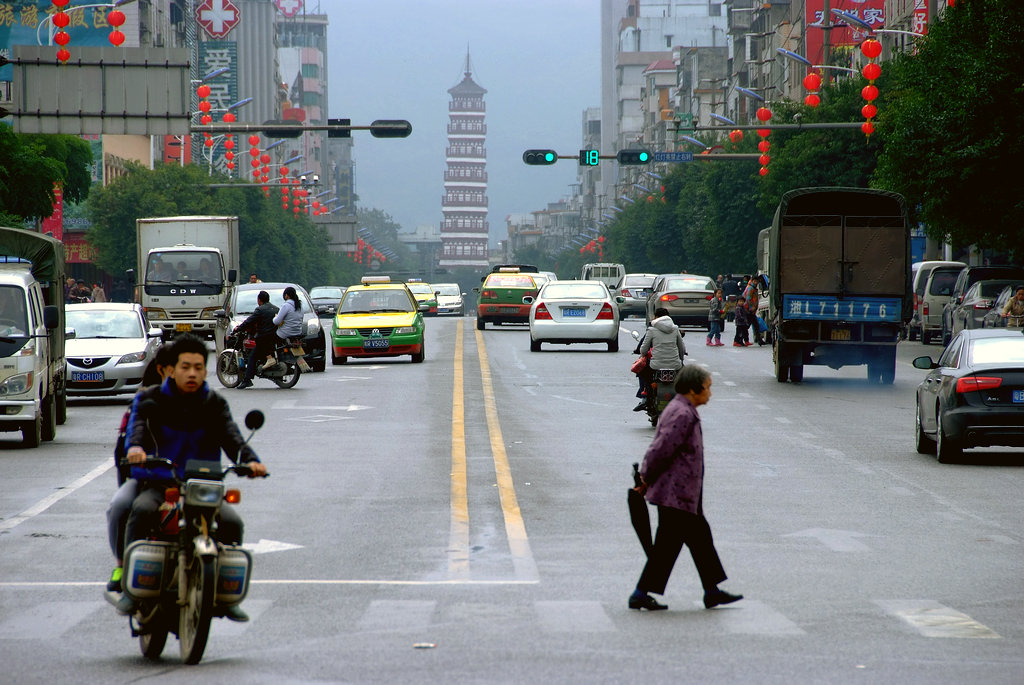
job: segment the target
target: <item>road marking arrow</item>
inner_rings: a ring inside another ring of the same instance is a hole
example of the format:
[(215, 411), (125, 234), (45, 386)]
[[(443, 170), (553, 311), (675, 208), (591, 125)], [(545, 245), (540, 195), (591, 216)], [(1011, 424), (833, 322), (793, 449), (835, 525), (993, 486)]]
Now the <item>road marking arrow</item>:
[(833, 551), (840, 552), (861, 552), (870, 551), (869, 547), (859, 542), (855, 538), (868, 536), (867, 534), (851, 531), (813, 528), (782, 536), (786, 537), (808, 537), (816, 539)]
[(256, 544), (244, 544), (243, 548), (248, 550), (253, 554), (259, 554), (283, 551), (302, 548), (304, 546), (289, 543), (263, 539), (260, 539)]

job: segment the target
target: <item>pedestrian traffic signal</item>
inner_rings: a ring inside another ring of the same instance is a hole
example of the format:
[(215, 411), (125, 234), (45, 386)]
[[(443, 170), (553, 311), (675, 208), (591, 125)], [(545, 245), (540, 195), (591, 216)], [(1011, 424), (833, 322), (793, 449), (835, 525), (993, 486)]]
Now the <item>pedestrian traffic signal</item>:
[(554, 150), (538, 149), (530, 149), (523, 152), (523, 161), (529, 165), (551, 165), (558, 161), (558, 155)]
[(599, 166), (600, 156), (599, 151), (595, 149), (579, 150), (579, 166)]
[(640, 149), (628, 149), (617, 152), (617, 160), (619, 164), (626, 165), (641, 165), (648, 164), (651, 160), (651, 155), (648, 151)]

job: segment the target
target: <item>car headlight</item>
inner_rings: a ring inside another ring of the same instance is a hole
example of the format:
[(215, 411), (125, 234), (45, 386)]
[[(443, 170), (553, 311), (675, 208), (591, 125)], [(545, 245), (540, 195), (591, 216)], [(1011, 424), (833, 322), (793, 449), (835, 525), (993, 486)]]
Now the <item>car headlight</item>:
[(394, 334), (413, 334), (417, 332), (417, 328), (414, 326), (404, 326), (400, 327), (396, 327), (394, 330)]
[(32, 371), (12, 376), (0, 383), (0, 396), (24, 394), (32, 389), (32, 382), (33, 374)]
[(147, 319), (168, 319), (167, 314), (165, 310), (161, 308), (146, 308), (146, 315)]
[(200, 319), (211, 319), (215, 318), (214, 312), (221, 308), (219, 307), (209, 307), (203, 309), (200, 315)]
[(117, 364), (127, 364), (145, 361), (146, 357), (146, 351), (124, 354), (117, 362)]
[(321, 326), (320, 322), (318, 318), (311, 318), (307, 324), (307, 336), (316, 335), (320, 330)]
[(349, 337), (358, 335), (358, 331), (353, 328), (340, 328), (334, 330), (333, 335), (340, 337)]

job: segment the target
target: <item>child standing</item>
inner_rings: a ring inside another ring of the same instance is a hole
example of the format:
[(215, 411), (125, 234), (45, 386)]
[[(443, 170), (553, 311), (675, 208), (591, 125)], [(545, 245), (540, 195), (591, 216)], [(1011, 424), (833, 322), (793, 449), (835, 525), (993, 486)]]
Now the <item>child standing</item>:
[(751, 311), (747, 308), (746, 299), (741, 295), (737, 300), (734, 310), (735, 320), (734, 320), (736, 331), (733, 344), (734, 347), (743, 347), (751, 345), (748, 334), (752, 316)]
[(722, 346), (721, 336), (723, 320), (724, 304), (722, 297), (722, 289), (716, 289), (709, 303), (709, 331), (707, 335), (706, 346)]

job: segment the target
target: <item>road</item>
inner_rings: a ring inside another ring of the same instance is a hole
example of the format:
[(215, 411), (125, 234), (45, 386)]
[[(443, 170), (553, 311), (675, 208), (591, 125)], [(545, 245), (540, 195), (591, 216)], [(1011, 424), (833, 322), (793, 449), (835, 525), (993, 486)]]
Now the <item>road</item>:
[(1024, 534), (1020, 529), (1024, 451), (968, 450), (968, 463), (942, 466), (913, 447), (914, 388), (922, 375), (909, 360), (940, 348), (903, 342), (894, 386), (868, 386), (861, 366), (834, 370), (808, 367), (802, 385), (776, 383), (769, 348), (706, 348), (700, 330), (688, 333), (689, 363), (706, 363), (713, 372), (713, 396), (702, 412), (707, 458), (704, 504), (729, 579), (722, 587), (746, 595), (738, 604), (710, 611), (702, 609), (700, 583), (684, 551), (664, 596), (669, 612), (630, 612), (625, 604), (644, 562), (624, 505), (631, 463), (640, 459), (654, 431), (634, 406), (629, 330), (642, 328), (642, 319), (623, 321), (618, 355), (594, 344), (531, 351), (524, 327), (476, 328), (465, 319), (428, 319), (426, 363), (412, 364), (406, 359), (355, 362), (302, 377), (294, 389), (281, 391), (261, 379), (253, 390), (224, 390), (238, 419), (253, 407), (266, 411), (267, 423), (252, 443), (273, 474), (266, 481), (240, 481), (247, 542), (255, 548), (255, 576), (246, 603), (250, 624), (216, 621), (200, 666), (182, 666), (172, 637), (159, 664), (144, 661), (125, 623), (100, 596), (112, 562), (106, 543), (103, 513), (116, 484), (110, 454), (125, 400), (76, 400), (55, 442), (24, 451), (13, 434), (0, 434), (0, 662), (9, 683), (225, 682), (235, 678), (254, 683), (391, 682), (1012, 683), (1024, 682)]

